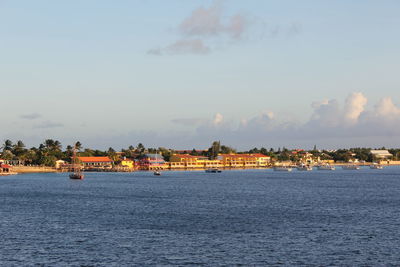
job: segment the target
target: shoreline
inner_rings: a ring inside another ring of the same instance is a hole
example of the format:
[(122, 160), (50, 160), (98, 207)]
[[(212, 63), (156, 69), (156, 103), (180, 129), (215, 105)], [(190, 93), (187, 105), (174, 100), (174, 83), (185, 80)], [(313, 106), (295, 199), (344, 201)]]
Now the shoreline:
[[(0, 173), (0, 176), (5, 176), (21, 174), (34, 173), (63, 173), (68, 171), (57, 169), (53, 167), (35, 166), (13, 166), (12, 172), (8, 173)], [(136, 169), (132, 170), (112, 169), (98, 169), (94, 170), (87, 170), (83, 172), (111, 172), (115, 173), (122, 172), (141, 172), (156, 171), (154, 170), (140, 170)], [(225, 167), (217, 168), (223, 170), (264, 170), (273, 169), (273, 166), (266, 167), (237, 167), (233, 168)], [(159, 171), (204, 171), (208, 169), (206, 168), (168, 168), (164, 169), (160, 169)], [(352, 163), (331, 163), (330, 165), (334, 166), (339, 167), (351, 164)], [(368, 167), (374, 163), (364, 163), (362, 164), (353, 164), (362, 167)], [(392, 166), (400, 166), (400, 164), (380, 164), (385, 167)], [(298, 165), (292, 165), (293, 169)], [(312, 167), (316, 167), (316, 165)]]

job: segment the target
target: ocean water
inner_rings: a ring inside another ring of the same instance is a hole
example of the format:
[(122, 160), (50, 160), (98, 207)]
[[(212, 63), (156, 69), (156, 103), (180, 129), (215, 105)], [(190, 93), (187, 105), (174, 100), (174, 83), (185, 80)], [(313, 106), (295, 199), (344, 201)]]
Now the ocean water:
[(284, 173), (266, 170), (225, 171), (219, 174), (211, 174), (203, 172), (164, 172), (158, 178), (150, 172), (120, 173), (87, 173), (84, 181), (70, 180), (67, 174), (30, 174), (7, 177), (0, 177), (0, 266), (241, 266), (400, 266), (400, 168), (392, 167), (381, 170), (362, 169), (358, 171), (345, 170)]

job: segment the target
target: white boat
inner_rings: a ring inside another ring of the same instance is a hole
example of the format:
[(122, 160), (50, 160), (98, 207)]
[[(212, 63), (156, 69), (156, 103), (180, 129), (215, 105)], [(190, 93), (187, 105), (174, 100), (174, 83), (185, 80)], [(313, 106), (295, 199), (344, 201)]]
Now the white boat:
[(370, 169), (383, 169), (383, 166), (379, 164), (372, 164), (371, 166), (370, 164)]
[(161, 172), (156, 170), (155, 172), (154, 170), (153, 174), (156, 176), (160, 176), (161, 174)]
[(360, 168), (360, 166), (356, 165), (343, 165), (342, 168), (344, 170), (359, 170)]
[(335, 170), (335, 167), (328, 164), (324, 165), (321, 165), (317, 167), (319, 171), (320, 170), (331, 170), (331, 171)]
[(274, 167), (274, 171), (282, 171), (291, 172), (292, 170), (292, 168), (287, 166), (276, 166), (278, 167)]
[(297, 168), (298, 171), (311, 171), (313, 170), (312, 166), (307, 165), (303, 164), (301, 166), (300, 164)]

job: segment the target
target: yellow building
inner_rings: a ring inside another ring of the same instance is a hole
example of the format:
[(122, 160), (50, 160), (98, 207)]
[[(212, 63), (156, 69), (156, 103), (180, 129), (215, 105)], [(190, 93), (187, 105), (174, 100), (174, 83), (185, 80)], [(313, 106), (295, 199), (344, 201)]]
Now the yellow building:
[(185, 154), (176, 154), (171, 156), (169, 166), (172, 169), (198, 169), (221, 168), (252, 168), (267, 167), (270, 162), (270, 157), (262, 154), (223, 154), (219, 155), (217, 159), (211, 160), (204, 156), (196, 156)]
[(208, 159), (207, 157), (201, 156), (194, 156), (186, 154), (175, 154), (170, 157), (170, 167), (172, 168), (185, 169), (200, 169), (205, 167), (205, 163)]
[(122, 166), (130, 169), (134, 169), (135, 167), (134, 161), (130, 159), (122, 159), (120, 165)]
[(267, 167), (270, 161), (270, 157), (262, 154), (222, 154), (218, 157), (221, 161), (223, 166), (229, 168), (250, 168)]

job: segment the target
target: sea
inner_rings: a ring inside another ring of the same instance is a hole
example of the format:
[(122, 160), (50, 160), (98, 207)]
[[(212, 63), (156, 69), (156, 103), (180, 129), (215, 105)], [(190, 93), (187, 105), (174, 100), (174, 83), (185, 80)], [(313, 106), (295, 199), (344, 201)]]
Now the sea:
[(70, 180), (67, 173), (37, 174), (25, 174), (0, 178), (0, 266), (400, 266), (400, 167), (388, 167), (382, 170), (372, 170), (365, 167), (360, 170), (312, 171), (275, 172), (271, 170), (225, 170), (221, 173), (206, 173), (202, 171), (164, 171), (161, 176), (154, 176), (152, 172), (114, 173), (86, 173), (85, 180)]

